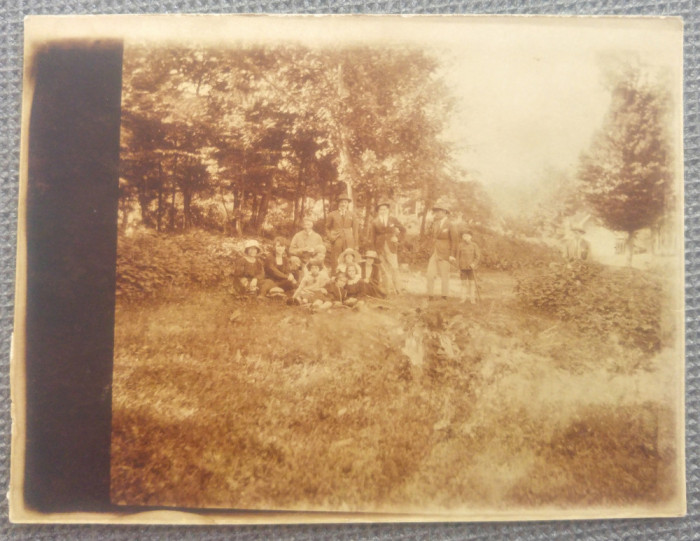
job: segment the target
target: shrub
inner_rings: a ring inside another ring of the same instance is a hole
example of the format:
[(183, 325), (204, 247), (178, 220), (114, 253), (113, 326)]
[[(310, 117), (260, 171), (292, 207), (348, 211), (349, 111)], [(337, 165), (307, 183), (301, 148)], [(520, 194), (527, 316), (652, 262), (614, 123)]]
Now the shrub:
[(166, 293), (194, 287), (207, 287), (219, 284), (229, 279), (236, 261), (242, 252), (242, 245), (245, 239), (235, 239), (200, 231), (195, 231), (182, 234), (162, 234), (149, 230), (138, 232), (132, 236), (120, 236), (118, 244), (116, 292), (117, 297), (128, 300), (149, 298)]
[(590, 262), (577, 261), (569, 264), (552, 264), (544, 272), (519, 277), (516, 287), (516, 293), (520, 301), (525, 305), (566, 321), (573, 321), (583, 331), (603, 336), (613, 332), (618, 334), (623, 342), (647, 351), (658, 351), (662, 343), (661, 320), (662, 282), (658, 277), (650, 273), (631, 268), (613, 268)]

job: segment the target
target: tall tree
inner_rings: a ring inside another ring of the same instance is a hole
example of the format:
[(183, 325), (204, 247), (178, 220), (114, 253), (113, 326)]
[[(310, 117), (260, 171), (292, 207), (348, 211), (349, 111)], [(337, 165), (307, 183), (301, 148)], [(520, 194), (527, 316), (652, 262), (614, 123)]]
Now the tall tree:
[(578, 173), (581, 184), (582, 195), (597, 215), (610, 229), (628, 233), (628, 257), (631, 262), (635, 235), (641, 229), (655, 226), (670, 208), (673, 194), (673, 176), (669, 126), (670, 97), (666, 89), (658, 82), (650, 81), (640, 68), (629, 68), (619, 80), (613, 82), (610, 107), (602, 127), (595, 136), (590, 149), (581, 156)]

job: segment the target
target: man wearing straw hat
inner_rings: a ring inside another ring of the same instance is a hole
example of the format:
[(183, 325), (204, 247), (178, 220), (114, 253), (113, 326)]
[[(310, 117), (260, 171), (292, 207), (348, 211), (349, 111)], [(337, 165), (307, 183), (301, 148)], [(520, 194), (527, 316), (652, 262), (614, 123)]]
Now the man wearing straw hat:
[(390, 216), (390, 202), (381, 200), (377, 205), (377, 217), (372, 221), (370, 231), (370, 243), (378, 255), (384, 281), (384, 289), (389, 293), (397, 293), (402, 289), (399, 276), (397, 255), (399, 240), (405, 233), (406, 229), (394, 216)]
[(337, 263), (339, 255), (348, 248), (357, 249), (358, 245), (359, 221), (349, 209), (351, 198), (346, 195), (341, 195), (338, 199), (338, 209), (330, 213), (327, 218), (326, 227), (328, 238), (331, 244), (331, 252), (330, 263), (334, 270)]
[(449, 292), (449, 283), (450, 265), (456, 262), (456, 256), (459, 240), (459, 233), (456, 227), (449, 220), (449, 211), (447, 205), (439, 200), (433, 208), (434, 219), (432, 225), (432, 235), (434, 242), (433, 252), (429, 260), (426, 277), (427, 293), (430, 299), (433, 299), (434, 281), (438, 274), (441, 280), (441, 294), (443, 299), (447, 299)]

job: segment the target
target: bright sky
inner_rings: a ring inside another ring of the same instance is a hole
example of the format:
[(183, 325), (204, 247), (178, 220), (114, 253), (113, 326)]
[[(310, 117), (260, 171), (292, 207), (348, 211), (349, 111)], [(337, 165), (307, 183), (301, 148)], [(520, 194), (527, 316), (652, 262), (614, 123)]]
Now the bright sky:
[(451, 47), (444, 50), (445, 78), (460, 103), (445, 137), (460, 147), (459, 162), (483, 182), (496, 203), (505, 210), (520, 210), (525, 203), (521, 197), (541, 182), (547, 169), (575, 171), (580, 153), (588, 148), (594, 134), (600, 127), (610, 102), (609, 92), (603, 84), (601, 68), (605, 59), (613, 55), (619, 58), (638, 58), (655, 69), (673, 67), (680, 71), (680, 55), (669, 47), (669, 34), (634, 28), (614, 29), (588, 26), (560, 28), (549, 25), (537, 28), (516, 25), (508, 29), (488, 28), (480, 38), (460, 40), (461, 52)]

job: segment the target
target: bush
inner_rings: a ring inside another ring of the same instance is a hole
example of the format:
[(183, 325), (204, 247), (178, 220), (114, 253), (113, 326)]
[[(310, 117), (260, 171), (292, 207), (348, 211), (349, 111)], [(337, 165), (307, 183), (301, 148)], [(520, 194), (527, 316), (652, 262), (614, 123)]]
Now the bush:
[(197, 231), (180, 234), (163, 234), (148, 230), (138, 232), (132, 236), (120, 236), (118, 243), (116, 293), (117, 297), (128, 300), (151, 298), (161, 294), (196, 287), (208, 287), (222, 283), (230, 279), (235, 263), (240, 256), (245, 239), (234, 239), (201, 231)]
[(604, 336), (611, 333), (617, 333), (623, 342), (649, 352), (659, 350), (662, 342), (661, 321), (661, 304), (663, 296), (661, 280), (653, 274), (632, 268), (613, 268), (590, 262), (578, 261), (568, 264), (553, 264), (543, 273), (518, 278), (516, 293), (520, 301), (525, 305), (566, 321), (573, 321), (582, 331)]

